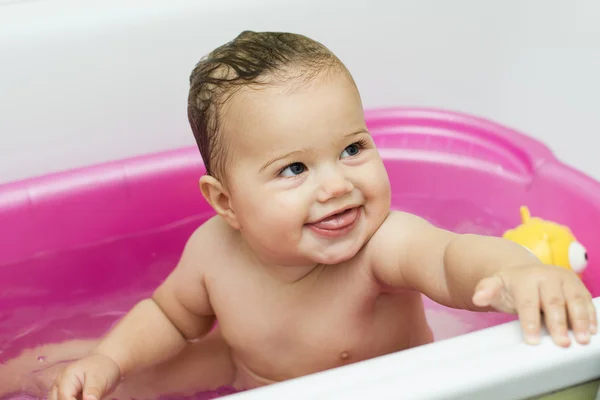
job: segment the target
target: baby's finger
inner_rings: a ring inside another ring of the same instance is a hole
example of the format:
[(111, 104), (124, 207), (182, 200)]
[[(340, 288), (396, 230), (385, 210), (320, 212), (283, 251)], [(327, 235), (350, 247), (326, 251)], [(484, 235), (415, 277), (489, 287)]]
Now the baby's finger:
[(590, 330), (591, 334), (596, 334), (598, 329), (598, 325), (596, 309), (592, 301), (590, 300), (587, 305), (588, 313), (590, 324)]
[(576, 339), (578, 343), (585, 344), (589, 343), (590, 337), (590, 317), (588, 309), (588, 304), (591, 304), (591, 298), (587, 293), (585, 287), (577, 282), (571, 281), (567, 281), (563, 283), (563, 289), (569, 315), (569, 321)]
[(519, 316), (519, 318), (525, 337), (525, 341), (530, 344), (538, 344), (540, 340), (541, 321), (540, 310), (540, 299), (538, 285), (537, 283), (528, 285), (528, 284), (523, 283), (519, 285), (515, 285), (514, 289), (515, 307)]
[(56, 384), (54, 384), (51, 389), (50, 393), (48, 397), (48, 400), (58, 400), (58, 397)]
[(86, 377), (86, 381), (83, 390), (83, 400), (100, 400), (105, 393), (107, 389), (107, 379), (98, 374), (88, 374)]
[(59, 400), (74, 400), (78, 398), (78, 396), (76, 396), (76, 392), (70, 387), (65, 390), (65, 389), (59, 387), (56, 391), (56, 399)]
[(56, 386), (56, 400), (74, 400), (78, 397), (79, 391), (81, 386), (77, 377), (73, 374), (68, 373), (67, 369), (62, 375), (60, 380)]
[(560, 346), (567, 347), (571, 344), (568, 334), (568, 326), (566, 304), (561, 281), (557, 279), (549, 279), (541, 283), (540, 288), (540, 295), (546, 326), (555, 343)]

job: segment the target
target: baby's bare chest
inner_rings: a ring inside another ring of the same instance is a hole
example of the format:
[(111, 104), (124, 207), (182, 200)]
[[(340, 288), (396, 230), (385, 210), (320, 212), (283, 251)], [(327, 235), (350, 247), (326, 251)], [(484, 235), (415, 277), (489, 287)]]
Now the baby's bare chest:
[(275, 288), (259, 281), (235, 279), (214, 287), (211, 297), (223, 336), (235, 353), (247, 366), (261, 376), (272, 375), (274, 380), (284, 379), (334, 367), (405, 349), (410, 346), (417, 328), (425, 323), (420, 298), (411, 293), (397, 294), (382, 294), (372, 282), (365, 281), (359, 276), (342, 274), (323, 277), (328, 280), (316, 282), (312, 285), (289, 290), (285, 288)]

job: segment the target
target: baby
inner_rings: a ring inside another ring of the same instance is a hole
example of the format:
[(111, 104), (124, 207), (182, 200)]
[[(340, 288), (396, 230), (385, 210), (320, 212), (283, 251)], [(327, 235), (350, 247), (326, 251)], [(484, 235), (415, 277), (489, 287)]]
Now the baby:
[[(597, 323), (590, 293), (571, 270), (543, 264), (520, 245), (501, 238), (455, 233), (440, 229), (416, 216), (390, 210), (390, 184), (383, 163), (365, 123), (361, 99), (351, 75), (339, 59), (320, 43), (298, 34), (245, 32), (217, 49), (199, 62), (192, 73), (188, 110), (190, 124), (208, 172), (199, 180), (200, 191), (217, 214), (191, 234), (177, 266), (151, 297), (138, 303), (88, 355), (65, 368), (55, 381), (49, 399), (99, 399), (113, 391), (125, 376), (167, 364), (196, 380), (208, 379), (203, 371), (210, 370), (211, 386), (231, 385), (237, 388), (252, 388), (399, 351), (432, 342), (432, 333), (425, 318), (421, 294), (449, 307), (480, 311), (496, 310), (518, 314), (526, 342), (534, 344), (539, 340), (542, 315), (556, 345), (569, 346), (568, 326), (572, 327), (577, 341), (585, 345), (596, 332)], [(211, 351), (189, 352), (198, 340), (214, 342)]]

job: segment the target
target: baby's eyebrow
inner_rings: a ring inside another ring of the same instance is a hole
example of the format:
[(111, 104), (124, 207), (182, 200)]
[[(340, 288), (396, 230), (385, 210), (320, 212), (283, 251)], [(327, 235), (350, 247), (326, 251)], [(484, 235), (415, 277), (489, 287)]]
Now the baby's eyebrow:
[(356, 131), (351, 132), (345, 135), (344, 137), (348, 137), (357, 135), (362, 134), (370, 134), (370, 132), (366, 129), (362, 128)]
[(300, 153), (308, 151), (306, 150), (294, 150), (294, 151), (284, 154), (285, 155), (275, 157), (271, 159), (267, 162), (260, 168), (260, 173), (270, 165), (279, 160), (284, 159), (296, 153)]

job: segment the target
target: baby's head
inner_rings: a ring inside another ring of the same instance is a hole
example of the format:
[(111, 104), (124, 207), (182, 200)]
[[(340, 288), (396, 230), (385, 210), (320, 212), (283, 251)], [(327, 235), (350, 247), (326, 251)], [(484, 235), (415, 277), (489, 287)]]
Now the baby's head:
[[(200, 61), (192, 72), (188, 106), (189, 120), (206, 168), (206, 174), (200, 181), (202, 193), (215, 210), (234, 228), (239, 230), (256, 255), (266, 262), (282, 265), (307, 265), (311, 263), (336, 263), (350, 258), (358, 252), (383, 221), (389, 211), (390, 189), (385, 169), (366, 126), (359, 93), (350, 74), (340, 60), (323, 45), (302, 35), (270, 32), (244, 32), (232, 41), (216, 49)], [(343, 212), (334, 217), (323, 219), (337, 212)]]

